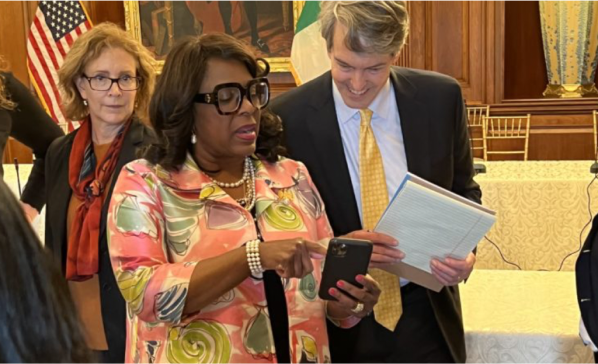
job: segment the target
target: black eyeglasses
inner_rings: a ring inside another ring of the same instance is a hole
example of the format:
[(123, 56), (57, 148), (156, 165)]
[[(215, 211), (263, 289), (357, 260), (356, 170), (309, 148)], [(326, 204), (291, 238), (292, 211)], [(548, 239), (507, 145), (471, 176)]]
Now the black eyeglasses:
[(257, 78), (248, 82), (246, 88), (238, 83), (228, 83), (217, 85), (214, 89), (212, 93), (199, 93), (195, 95), (194, 100), (195, 103), (211, 104), (216, 106), (220, 115), (228, 115), (233, 114), (238, 111), (245, 97), (250, 101), (252, 105), (258, 109), (262, 109), (266, 107), (269, 102), (270, 95), (269, 82), (266, 78)]
[(122, 76), (119, 78), (112, 78), (99, 75), (91, 77), (89, 77), (84, 74), (82, 76), (87, 79), (89, 83), (92, 90), (101, 91), (107, 91), (111, 89), (113, 84), (116, 83), (121, 91), (132, 91), (137, 90), (140, 86), (142, 78), (140, 77), (126, 76)]

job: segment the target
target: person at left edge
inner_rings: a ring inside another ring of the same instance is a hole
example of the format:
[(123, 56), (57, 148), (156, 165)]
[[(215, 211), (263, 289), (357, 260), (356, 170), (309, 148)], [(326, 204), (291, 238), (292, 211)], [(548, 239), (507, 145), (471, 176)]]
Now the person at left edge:
[[(20, 199), (23, 208), (29, 221), (33, 220), (43, 208), (45, 200), (44, 194), (45, 190), (45, 154), (52, 141), (65, 134), (45, 111), (37, 101), (28, 88), (4, 67), (4, 61), (0, 55), (0, 160), (1, 162), (8, 139), (12, 137), (33, 150), (35, 157), (32, 169)], [(3, 168), (0, 161), (0, 178), (3, 176)]]
[(81, 128), (53, 142), (48, 151), (46, 161), (47, 191), (47, 209), (45, 243), (61, 266), (67, 280), (79, 316), (83, 325), (88, 346), (97, 352), (99, 360), (107, 362), (124, 362), (125, 332), (125, 303), (116, 284), (109, 257), (106, 240), (106, 212), (112, 189), (122, 166), (136, 158), (136, 150), (150, 142), (153, 134), (140, 121), (146, 114), (155, 78), (152, 59), (147, 50), (124, 31), (109, 22), (95, 26), (76, 40), (59, 71), (59, 78), (65, 115), (72, 120), (82, 120)]
[(77, 362), (96, 362), (86, 346), (78, 320), (70, 314), (75, 309), (69, 295), (67, 286), (58, 268), (42, 245), (10, 188), (0, 178), (0, 246), (0, 306), (0, 363), (30, 363), (45, 362), (62, 363)]

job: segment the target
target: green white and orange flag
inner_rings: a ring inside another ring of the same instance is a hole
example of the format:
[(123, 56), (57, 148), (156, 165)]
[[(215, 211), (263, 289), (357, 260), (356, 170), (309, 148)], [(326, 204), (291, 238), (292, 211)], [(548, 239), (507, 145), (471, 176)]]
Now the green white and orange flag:
[(305, 83), (319, 76), (330, 69), (330, 63), (326, 47), (326, 43), (320, 32), (320, 26), (317, 20), (320, 10), (320, 1), (306, 1), (298, 20), (292, 45), (291, 56), (291, 69), (297, 85)]

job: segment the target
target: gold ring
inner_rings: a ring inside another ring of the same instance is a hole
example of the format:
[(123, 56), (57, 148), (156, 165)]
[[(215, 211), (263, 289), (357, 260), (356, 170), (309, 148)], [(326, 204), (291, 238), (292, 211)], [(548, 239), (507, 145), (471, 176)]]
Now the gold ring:
[(358, 302), (355, 308), (351, 309), (352, 312), (356, 314), (360, 313), (362, 312), (364, 308), (364, 304), (362, 302)]

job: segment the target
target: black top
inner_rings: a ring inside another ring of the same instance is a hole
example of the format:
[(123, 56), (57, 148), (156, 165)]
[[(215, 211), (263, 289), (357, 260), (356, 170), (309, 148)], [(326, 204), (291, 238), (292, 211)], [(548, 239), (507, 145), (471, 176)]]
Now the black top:
[[(63, 135), (62, 130), (45, 111), (36, 100), (27, 87), (20, 82), (10, 73), (0, 72), (0, 76), (4, 80), (6, 97), (16, 103), (16, 107), (12, 110), (0, 109), (0, 161), (2, 160), (4, 149), (7, 141), (10, 136), (32, 149), (35, 155), (35, 161), (28, 180), (21, 197), (22, 201), (34, 207), (39, 211), (44, 206), (45, 198), (45, 157), (47, 149), (53, 140)], [(3, 175), (3, 168), (0, 162), (0, 179)]]

